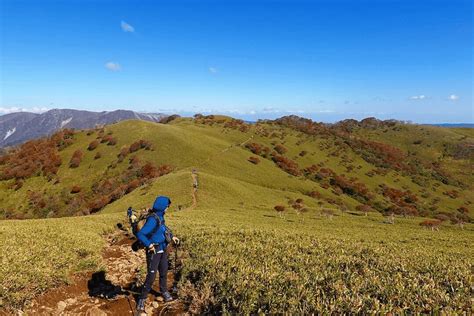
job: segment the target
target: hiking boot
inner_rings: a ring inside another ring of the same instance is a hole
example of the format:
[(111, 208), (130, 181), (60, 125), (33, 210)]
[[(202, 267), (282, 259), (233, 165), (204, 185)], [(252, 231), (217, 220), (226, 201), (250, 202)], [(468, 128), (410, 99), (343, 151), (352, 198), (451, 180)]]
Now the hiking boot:
[(136, 307), (138, 314), (140, 314), (140, 312), (144, 312), (145, 310), (145, 305), (146, 299), (139, 299)]
[(173, 299), (170, 293), (169, 292), (165, 292), (161, 294), (163, 295), (162, 296), (165, 302), (169, 302), (174, 300)]

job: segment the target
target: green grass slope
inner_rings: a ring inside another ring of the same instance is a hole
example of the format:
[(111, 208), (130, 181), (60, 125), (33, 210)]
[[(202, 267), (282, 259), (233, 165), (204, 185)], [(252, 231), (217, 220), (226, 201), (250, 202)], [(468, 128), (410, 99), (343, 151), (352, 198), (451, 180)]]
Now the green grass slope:
[[(349, 132), (339, 126), (321, 127), (299, 122), (294, 126), (276, 121), (247, 125), (226, 117), (205, 117), (194, 119), (178, 119), (168, 124), (128, 121), (108, 126), (103, 130), (75, 132), (72, 143), (58, 151), (62, 162), (54, 176), (45, 176), (38, 172), (23, 179), (5, 179), (0, 182), (0, 212), (3, 217), (57, 217), (89, 213), (88, 204), (104, 187), (127, 183), (142, 176), (144, 163), (149, 162), (156, 166), (172, 165), (172, 172), (149, 178), (132, 190), (124, 189), (93, 215), (67, 218), (23, 221), (9, 220), (0, 222), (0, 245), (2, 252), (2, 299), (6, 306), (19, 306), (36, 294), (65, 280), (70, 271), (98, 268), (101, 236), (119, 220), (125, 220), (125, 211), (130, 206), (139, 209), (150, 206), (156, 195), (168, 195), (173, 202), (167, 221), (183, 242), (185, 254), (179, 294), (191, 312), (274, 313), (317, 313), (321, 312), (354, 313), (382, 312), (409, 313), (444, 311), (450, 313), (472, 310), (471, 296), (474, 225), (468, 222), (473, 215), (472, 174), (465, 168), (472, 165), (471, 153), (464, 151), (474, 139), (470, 130), (381, 123), (376, 127), (356, 123)], [(403, 160), (395, 162), (373, 148), (356, 148), (358, 139), (384, 144), (387, 150), (400, 149)], [(139, 149), (129, 154), (121, 161), (118, 156), (121, 150), (140, 140), (151, 143), (151, 150)], [(116, 144), (101, 143), (91, 152), (86, 147), (102, 134), (116, 138)], [(422, 228), (420, 215), (442, 219), (434, 222), (439, 231)], [(77, 149), (84, 153), (78, 168), (69, 168), (69, 161)], [(405, 208), (417, 212), (397, 215), (393, 225), (385, 217), (395, 210)], [(192, 170), (196, 170), (199, 186), (196, 194), (197, 204), (193, 204)], [(278, 145), (283, 146), (287, 165), (277, 165), (279, 154), (273, 152)], [(396, 166), (418, 161), (422, 167), (410, 172)], [(251, 153), (250, 144), (269, 148), (269, 155)], [(30, 273), (22, 262), (36, 259), (38, 268)], [(32, 239), (37, 246), (32, 253), (23, 241)], [(370, 205), (372, 210), (366, 217), (360, 210), (361, 205)], [(49, 258), (56, 258), (58, 264), (52, 268), (48, 266)], [(0, 174), (5, 173), (9, 161), (0, 164)], [(278, 204), (286, 209), (280, 215), (273, 209)], [(248, 162), (249, 157), (259, 157), (259, 164)], [(74, 186), (81, 187), (80, 192), (70, 192)], [(464, 229), (450, 223), (464, 224)]]

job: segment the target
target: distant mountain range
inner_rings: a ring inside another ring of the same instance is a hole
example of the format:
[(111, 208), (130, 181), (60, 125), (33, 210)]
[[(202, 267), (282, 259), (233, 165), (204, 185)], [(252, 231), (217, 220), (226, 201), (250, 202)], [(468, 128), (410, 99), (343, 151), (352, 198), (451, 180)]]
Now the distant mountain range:
[(100, 125), (106, 125), (125, 120), (135, 119), (147, 121), (158, 122), (168, 115), (151, 113), (139, 113), (127, 110), (121, 110), (100, 112), (96, 112), (67, 109), (54, 109), (40, 114), (25, 112), (20, 112), (8, 114), (0, 116), (0, 148), (19, 144), (28, 140), (50, 135), (56, 131), (63, 128), (85, 129), (94, 127)]

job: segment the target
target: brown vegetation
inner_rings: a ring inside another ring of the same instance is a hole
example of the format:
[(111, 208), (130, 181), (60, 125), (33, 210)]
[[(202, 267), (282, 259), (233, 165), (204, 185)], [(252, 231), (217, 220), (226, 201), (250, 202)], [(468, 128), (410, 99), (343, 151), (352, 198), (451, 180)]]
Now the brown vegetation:
[(83, 153), (82, 151), (78, 149), (73, 154), (69, 163), (69, 167), (71, 168), (75, 168), (79, 167), (79, 166), (81, 162), (83, 157)]
[(66, 129), (56, 133), (49, 138), (29, 141), (17, 148), (0, 157), (0, 180), (19, 179), (25, 179), (33, 176), (40, 175), (49, 177), (56, 174), (62, 162), (58, 152), (73, 143), (74, 132)]
[(87, 149), (90, 151), (92, 151), (96, 149), (98, 147), (99, 143), (97, 140), (95, 140), (90, 143), (89, 144)]
[(248, 161), (254, 164), (258, 164), (260, 163), (260, 159), (257, 157), (252, 156), (248, 158)]

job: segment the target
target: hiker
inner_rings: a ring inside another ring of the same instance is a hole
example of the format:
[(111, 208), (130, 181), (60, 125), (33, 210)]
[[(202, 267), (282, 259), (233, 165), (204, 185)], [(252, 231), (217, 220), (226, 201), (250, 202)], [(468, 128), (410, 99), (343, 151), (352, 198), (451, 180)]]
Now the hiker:
[(163, 196), (158, 196), (155, 201), (144, 226), (137, 232), (136, 236), (145, 247), (146, 249), (147, 274), (139, 300), (137, 304), (137, 312), (144, 312), (146, 299), (151, 289), (157, 273), (159, 271), (159, 282), (160, 292), (165, 302), (171, 302), (173, 299), (167, 288), (168, 256), (166, 250), (168, 244), (172, 241), (177, 245), (179, 243), (179, 239), (173, 236), (171, 232), (165, 225), (165, 221), (164, 216), (171, 203), (170, 198)]

